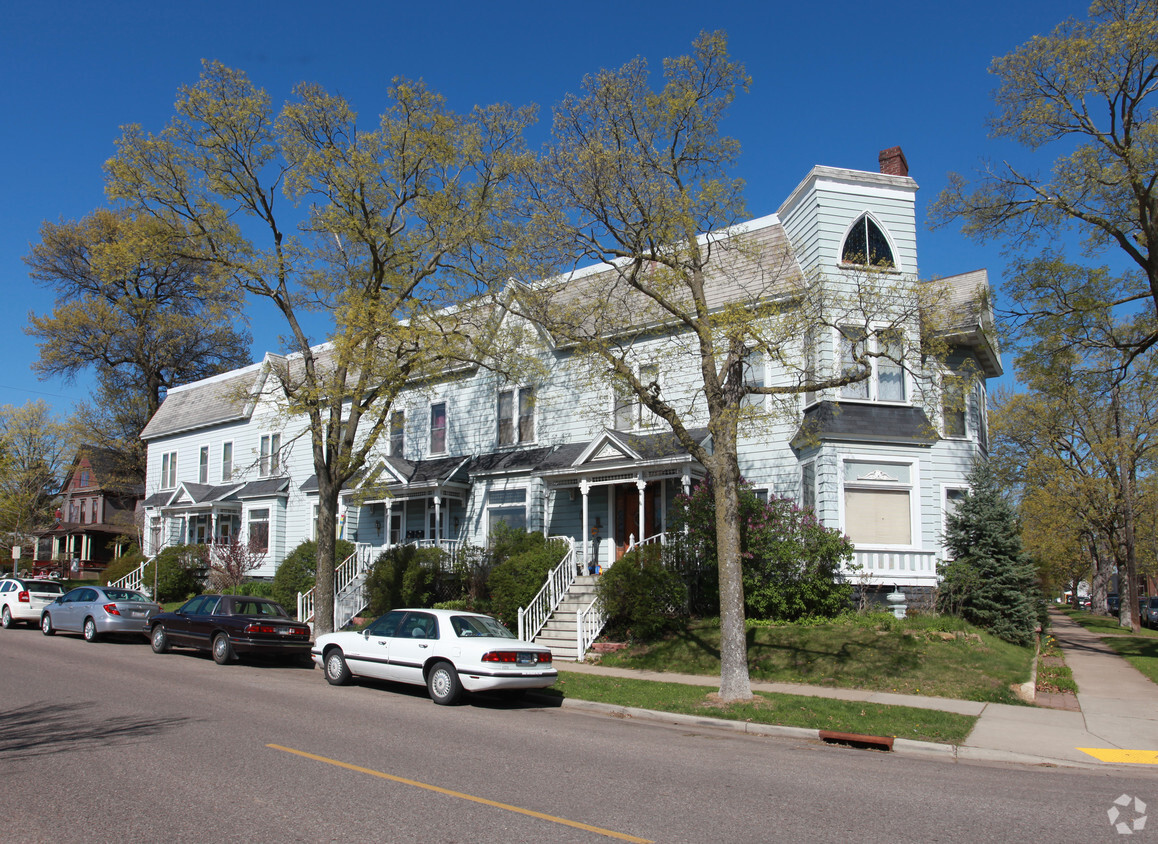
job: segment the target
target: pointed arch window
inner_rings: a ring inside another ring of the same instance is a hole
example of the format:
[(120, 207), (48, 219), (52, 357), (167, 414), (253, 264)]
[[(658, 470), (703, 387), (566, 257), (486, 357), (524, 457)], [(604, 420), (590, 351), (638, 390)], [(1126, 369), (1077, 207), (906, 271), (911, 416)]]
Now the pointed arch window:
[(878, 225), (866, 214), (859, 217), (847, 234), (841, 255), (841, 263), (872, 266), (878, 268), (895, 268), (896, 264), (888, 240)]

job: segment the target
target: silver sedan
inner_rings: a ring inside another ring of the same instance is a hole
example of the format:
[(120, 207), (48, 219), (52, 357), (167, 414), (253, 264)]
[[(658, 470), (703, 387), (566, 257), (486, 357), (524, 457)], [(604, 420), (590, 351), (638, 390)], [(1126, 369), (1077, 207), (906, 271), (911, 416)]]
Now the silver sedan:
[(58, 631), (81, 633), (86, 641), (92, 642), (107, 634), (127, 634), (143, 636), (145, 620), (152, 614), (162, 608), (141, 591), (105, 586), (81, 586), (71, 590), (43, 608), (40, 618), (40, 627), (44, 635), (52, 635)]

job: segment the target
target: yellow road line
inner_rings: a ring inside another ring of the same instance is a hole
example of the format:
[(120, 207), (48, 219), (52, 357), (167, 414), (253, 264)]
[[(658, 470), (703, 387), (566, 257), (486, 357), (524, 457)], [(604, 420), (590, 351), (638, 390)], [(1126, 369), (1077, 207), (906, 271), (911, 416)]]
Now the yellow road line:
[(638, 844), (654, 844), (651, 840), (637, 837), (519, 807), (405, 778), (302, 751), (274, 744), (266, 744), (267, 747), (328, 764), (391, 781), (420, 788), (450, 796), (559, 824)]
[(1107, 748), (1076, 748), (1079, 750), (1092, 756), (1100, 761), (1111, 763), (1124, 763), (1158, 765), (1158, 751), (1152, 750), (1138, 750)]

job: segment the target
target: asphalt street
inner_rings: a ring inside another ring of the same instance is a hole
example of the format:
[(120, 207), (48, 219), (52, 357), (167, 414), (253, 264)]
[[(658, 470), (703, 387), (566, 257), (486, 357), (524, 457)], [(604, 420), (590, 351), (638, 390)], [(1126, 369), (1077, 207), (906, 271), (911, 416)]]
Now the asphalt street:
[(1149, 767), (1108, 773), (1013, 765), (963, 764), (836, 747), (799, 739), (755, 737), (484, 698), (453, 708), (435, 707), (420, 689), (384, 684), (329, 687), (319, 671), (265, 664), (215, 665), (208, 657), (182, 652), (155, 656), (145, 643), (84, 643), (80, 638), (22, 629), (0, 631), (0, 842), (86, 842), (107, 838), (130, 842), (254, 841), (591, 842), (600, 841), (731, 842), (798, 841), (1121, 841), (1107, 813), (1144, 817), (1134, 798), (1158, 811), (1158, 776)]

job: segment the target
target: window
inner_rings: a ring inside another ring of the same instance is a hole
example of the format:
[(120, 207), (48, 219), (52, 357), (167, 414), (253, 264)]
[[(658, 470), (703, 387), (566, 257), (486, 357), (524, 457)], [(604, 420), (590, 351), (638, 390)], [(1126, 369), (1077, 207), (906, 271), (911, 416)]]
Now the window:
[(889, 242), (880, 228), (867, 214), (861, 216), (853, 225), (847, 234), (841, 254), (841, 263), (884, 268), (895, 268), (895, 263)]
[(390, 414), (389, 433), (389, 455), (398, 458), (404, 458), (404, 441), (405, 419), (404, 411), (395, 411)]
[(911, 463), (890, 463), (855, 460), (845, 460), (844, 465), (844, 530), (855, 545), (913, 546), (913, 527), (918, 521), (913, 511), (915, 466)]
[(535, 415), (535, 390), (531, 387), (503, 389), (498, 395), (498, 434), (500, 446), (534, 441), (535, 437), (534, 419)]
[(269, 545), (269, 508), (251, 510), (249, 514), (248, 533), (248, 541), (254, 550), (264, 553), (268, 551)]
[[(814, 384), (817, 379), (817, 350), (816, 335), (813, 329), (809, 328), (806, 332), (803, 339), (804, 373), (805, 384)], [(805, 406), (810, 405), (816, 402), (817, 394), (815, 390), (810, 390), (805, 393)]]
[(83, 524), (88, 522), (88, 501), (83, 498), (80, 502), (80, 506), (79, 523)]
[(91, 476), (89, 470), (85, 469), (80, 471), (79, 480), (79, 485), (82, 489), (91, 485)]
[(260, 476), (267, 477), (278, 474), (280, 470), (280, 434), (270, 434), (261, 436), (260, 443)]
[[(616, 430), (632, 430), (636, 428), (650, 427), (656, 424), (656, 417), (640, 400), (633, 390), (625, 385), (616, 385), (614, 397), (613, 424)], [(660, 391), (659, 376), (659, 368), (657, 364), (640, 365), (638, 379), (645, 389), (658, 396)]]
[(199, 453), (199, 467), (198, 478), (200, 484), (208, 484), (209, 466), (209, 446), (201, 446)]
[(815, 511), (816, 507), (816, 461), (811, 461), (801, 465), (801, 488), (800, 507)]
[(526, 529), (527, 525), (526, 506), (526, 489), (514, 489), (510, 490), (493, 490), (488, 495), (488, 533), (493, 531), (496, 525), (503, 523), (514, 529)]
[(222, 447), (221, 482), (227, 482), (232, 479), (233, 465), (233, 442), (225, 442)]
[(161, 471), (161, 489), (172, 489), (176, 487), (177, 483), (177, 452), (174, 451), (162, 454)]
[(942, 403), (943, 433), (946, 438), (965, 438), (967, 434), (967, 404), (960, 374), (947, 374), (942, 383)]
[[(946, 536), (949, 518), (957, 513), (968, 492), (966, 488), (943, 487), (942, 530), (942, 537)], [(953, 558), (950, 550), (945, 545), (944, 554), (946, 559)]]
[(841, 388), (841, 397), (845, 398), (897, 402), (904, 402), (906, 397), (905, 370), (899, 361), (903, 360), (903, 345), (899, 331), (887, 330), (868, 334), (862, 326), (844, 326), (839, 329), (841, 352), (841, 374), (850, 374), (861, 371), (858, 356), (869, 369), (869, 376), (865, 379), (848, 384)]
[(430, 451), (433, 455), (447, 452), (447, 411), (445, 401), (430, 405)]
[[(744, 382), (746, 389), (766, 387), (766, 377), (765, 358), (762, 351), (753, 349), (749, 351), (744, 360)], [(742, 401), (744, 406), (759, 409), (763, 408), (767, 397), (762, 394), (747, 392)]]

